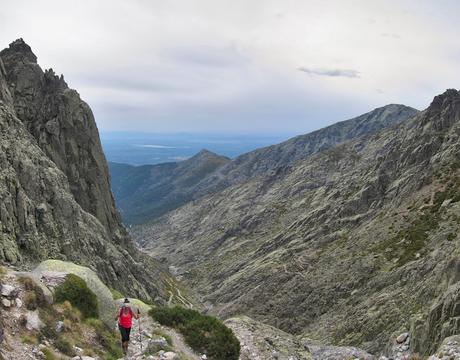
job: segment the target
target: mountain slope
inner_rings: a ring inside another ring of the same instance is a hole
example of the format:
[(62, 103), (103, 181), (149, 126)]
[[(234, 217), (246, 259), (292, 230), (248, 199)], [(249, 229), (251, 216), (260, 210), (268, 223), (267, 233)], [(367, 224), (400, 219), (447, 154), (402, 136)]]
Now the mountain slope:
[(229, 186), (243, 182), (254, 176), (263, 176), (283, 166), (288, 166), (306, 158), (318, 152), (335, 146), (351, 139), (375, 132), (381, 129), (395, 125), (417, 114), (417, 110), (403, 105), (391, 104), (349, 120), (343, 121), (311, 133), (299, 136), (279, 144), (260, 149), (241, 155), (232, 161), (208, 152), (201, 152), (191, 159), (176, 164), (170, 163), (153, 166), (146, 166), (134, 167), (122, 164), (109, 164), (115, 198), (124, 220), (127, 224), (142, 224), (154, 219), (190, 201), (195, 200), (224, 189)]
[(158, 263), (137, 251), (118, 217), (110, 190), (107, 167), (101, 148), (95, 122), (88, 105), (81, 101), (76, 91), (69, 89), (63, 80), (50, 71), (43, 72), (36, 62), (36, 57), (26, 43), (21, 39), (12, 43), (9, 48), (0, 52), (0, 178), (0, 260), (26, 267), (46, 258), (69, 260), (94, 268), (107, 283), (123, 292), (149, 299), (158, 297), (168, 299), (167, 289), (174, 280)]
[(221, 168), (202, 182), (197, 188), (197, 197), (223, 189), (234, 184), (240, 183), (254, 176), (261, 176), (282, 166), (288, 166), (298, 161), (303, 160), (316, 153), (336, 146), (349, 140), (368, 134), (374, 133), (382, 129), (395, 125), (416, 115), (419, 111), (405, 105), (391, 104), (354, 118), (337, 123), (313, 132), (295, 137), (279, 144), (260, 149), (241, 155)]
[(176, 208), (189, 201), (193, 198), (193, 190), (197, 183), (230, 160), (206, 150), (203, 150), (191, 158), (184, 161), (154, 165), (134, 166), (123, 164), (109, 163), (110, 173), (112, 181), (112, 187), (116, 201), (125, 223), (132, 224), (141, 223), (160, 216), (167, 212)]
[[(446, 311), (430, 314), (430, 308), (459, 279), (457, 261), (459, 253), (460, 179), (458, 158), (460, 150), (460, 93), (454, 89), (435, 98), (429, 108), (412, 119), (392, 128), (348, 142), (262, 176), (252, 178), (177, 209), (145, 227), (136, 229), (135, 238), (152, 255), (165, 258), (190, 285), (223, 316), (244, 313), (289, 332), (302, 333), (316, 339), (335, 344), (359, 346), (373, 353), (382, 351), (393, 332), (411, 328), (415, 335), (412, 345), (415, 351), (426, 353), (433, 351), (445, 335), (456, 330), (450, 312), (460, 301), (447, 296), (439, 306), (445, 306)], [(414, 319), (421, 319), (423, 325), (426, 316), (433, 320), (425, 327)]]

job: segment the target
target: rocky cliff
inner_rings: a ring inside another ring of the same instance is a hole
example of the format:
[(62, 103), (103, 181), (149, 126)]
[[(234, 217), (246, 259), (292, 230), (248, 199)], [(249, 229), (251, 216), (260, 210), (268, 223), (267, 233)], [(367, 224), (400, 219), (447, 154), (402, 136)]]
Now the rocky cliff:
[(206, 150), (202, 150), (194, 156), (184, 161), (152, 165), (136, 166), (114, 163), (109, 163), (113, 191), (117, 205), (126, 224), (137, 224), (146, 222), (178, 207), (193, 199), (196, 185), (205, 178), (219, 168), (230, 161), (229, 159)]
[(458, 292), (453, 288), (458, 281), (460, 194), (459, 152), (460, 148), (460, 93), (456, 90), (449, 90), (435, 98), (426, 110), (394, 127), (358, 138), (319, 152), (311, 156), (236, 183), (218, 192), (181, 207), (136, 232), (137, 241), (154, 256), (165, 257), (182, 278), (197, 290), (213, 311), (223, 316), (244, 313), (291, 333), (304, 334), (310, 338), (332, 344), (358, 346), (372, 353), (383, 352), (392, 333), (412, 330), (412, 351), (426, 354), (435, 350), (444, 337), (457, 332)]
[(62, 76), (58, 77), (50, 70), (43, 72), (29, 46), (21, 39), (14, 42), (0, 53), (0, 260), (24, 267), (48, 258), (69, 260), (94, 268), (104, 281), (123, 292), (147, 298), (168, 298), (165, 288), (175, 281), (156, 262), (138, 252), (133, 245), (117, 214), (110, 190), (107, 166), (100, 144), (96, 125), (89, 106), (81, 100), (77, 92), (68, 88)]

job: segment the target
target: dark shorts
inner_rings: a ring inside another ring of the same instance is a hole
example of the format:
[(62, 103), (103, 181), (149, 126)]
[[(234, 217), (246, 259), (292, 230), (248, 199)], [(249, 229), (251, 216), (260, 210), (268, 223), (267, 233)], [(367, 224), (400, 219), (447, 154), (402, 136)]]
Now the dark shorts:
[(119, 325), (119, 329), (121, 334), (122, 339), (122, 343), (123, 342), (129, 341), (130, 337), (130, 334), (131, 328), (125, 328)]

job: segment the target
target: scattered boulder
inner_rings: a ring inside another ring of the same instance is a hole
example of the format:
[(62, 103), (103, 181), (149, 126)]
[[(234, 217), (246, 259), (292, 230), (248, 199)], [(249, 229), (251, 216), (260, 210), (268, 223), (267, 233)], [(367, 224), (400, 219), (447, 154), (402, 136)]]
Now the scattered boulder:
[(160, 356), (160, 359), (163, 360), (174, 360), (178, 359), (177, 353), (169, 351), (164, 353)]
[(57, 333), (61, 333), (64, 329), (64, 322), (62, 321), (58, 321), (56, 324), (55, 329)]
[(40, 320), (38, 310), (34, 310), (36, 311), (28, 311), (26, 315), (26, 329), (30, 331), (34, 330), (39, 331), (44, 325), (42, 321)]
[(460, 359), (460, 335), (457, 335), (446, 338), (442, 343), (435, 354), (430, 356), (427, 360), (456, 360)]
[(2, 286), (1, 284), (1, 288), (0, 292), (2, 296), (10, 298), (16, 296), (17, 292), (16, 288), (13, 286), (7, 284), (3, 284)]
[(11, 307), (11, 301), (7, 299), (3, 298), (1, 302), (2, 302), (3, 307), (7, 308)]

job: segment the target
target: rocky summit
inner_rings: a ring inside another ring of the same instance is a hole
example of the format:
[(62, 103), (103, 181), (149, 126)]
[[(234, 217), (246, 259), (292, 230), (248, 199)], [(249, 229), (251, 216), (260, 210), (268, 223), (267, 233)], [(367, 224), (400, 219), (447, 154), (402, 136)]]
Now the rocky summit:
[(24, 40), (18, 39), (7, 48), (0, 53), (0, 261), (20, 267), (27, 267), (49, 258), (68, 260), (93, 268), (107, 284), (121, 291), (145, 298), (170, 298), (163, 283), (174, 283), (173, 279), (154, 261), (136, 250), (119, 217), (111, 194), (107, 164), (102, 150), (96, 125), (91, 109), (80, 97), (78, 93), (68, 87), (62, 75), (58, 77), (51, 69), (43, 71), (37, 63), (37, 58)]
[[(244, 155), (218, 169), (215, 176), (224, 179), (225, 186), (214, 188), (205, 196), (187, 204), (133, 231), (138, 243), (154, 257), (165, 259), (178, 276), (197, 291), (212, 313), (225, 317), (243, 313), (289, 333), (321, 343), (360, 348), (372, 354), (390, 354), (394, 358), (401, 358), (410, 353), (433, 354), (447, 337), (458, 334), (458, 307), (460, 199), (460, 92), (452, 89), (436, 97), (425, 111), (409, 111), (410, 115), (391, 126), (382, 126), (376, 131), (349, 138), (343, 136), (324, 147), (317, 145), (311, 152), (307, 141), (295, 152), (279, 146)], [(247, 170), (226, 178), (238, 164), (244, 158), (257, 158)], [(316, 132), (316, 144), (328, 143), (331, 133), (326, 131), (324, 141)], [(408, 334), (401, 344), (394, 340), (404, 333)], [(295, 144), (298, 138), (285, 143)]]

